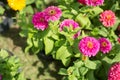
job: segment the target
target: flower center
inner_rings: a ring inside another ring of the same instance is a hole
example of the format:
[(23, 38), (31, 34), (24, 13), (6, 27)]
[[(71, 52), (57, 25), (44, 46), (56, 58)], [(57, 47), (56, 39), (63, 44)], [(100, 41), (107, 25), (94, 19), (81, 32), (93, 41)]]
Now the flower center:
[(87, 47), (91, 49), (92, 47), (93, 49), (93, 44), (90, 40), (89, 42), (88, 40)]
[(56, 13), (56, 11), (54, 10), (50, 10), (49, 13), (51, 15), (55, 15)]
[(102, 42), (102, 46), (105, 47), (107, 46), (107, 43), (106, 42)]
[(40, 22), (44, 22), (44, 18), (40, 18), (40, 20), (39, 18)]
[(106, 16), (107, 20), (109, 20), (113, 17), (110, 15), (108, 15)]

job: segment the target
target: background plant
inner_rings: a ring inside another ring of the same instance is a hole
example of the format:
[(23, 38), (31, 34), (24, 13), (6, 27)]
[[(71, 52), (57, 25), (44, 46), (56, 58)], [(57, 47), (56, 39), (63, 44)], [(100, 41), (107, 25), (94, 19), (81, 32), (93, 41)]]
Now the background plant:
[(26, 80), (24, 77), (24, 75), (21, 70), (22, 70), (22, 67), (20, 66), (22, 66), (20, 62), (19, 58), (16, 57), (16, 56), (9, 52), (3, 49), (1, 49), (0, 54), (0, 74), (2, 78), (1, 80)]

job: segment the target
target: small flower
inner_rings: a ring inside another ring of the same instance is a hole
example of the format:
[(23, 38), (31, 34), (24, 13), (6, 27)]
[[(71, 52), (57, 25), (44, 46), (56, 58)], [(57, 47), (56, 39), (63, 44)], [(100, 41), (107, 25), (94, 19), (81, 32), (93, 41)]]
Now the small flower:
[(73, 20), (71, 19), (65, 19), (65, 20), (61, 22), (60, 27), (60, 31), (62, 31), (64, 27), (68, 27), (72, 26), (73, 28), (73, 30), (78, 27), (79, 27), (79, 24)]
[(35, 14), (32, 19), (32, 23), (33, 23), (35, 28), (39, 30), (43, 30), (42, 31), (46, 29), (48, 27), (48, 23), (45, 19), (44, 16), (45, 16), (44, 12), (39, 12)]
[(61, 9), (55, 6), (51, 6), (47, 8), (46, 8), (44, 12), (45, 12), (46, 16), (45, 14), (45, 18), (47, 21), (51, 21), (49, 20), (54, 21), (59, 20), (62, 15), (62, 13)]
[(118, 62), (114, 64), (110, 69), (108, 73), (108, 80), (120, 80), (120, 62)]
[(108, 39), (104, 38), (100, 38), (99, 40), (100, 44), (100, 51), (104, 53), (104, 54), (109, 52), (112, 48), (112, 44), (111, 43)]
[(79, 43), (79, 47), (78, 45), (80, 52), (82, 52), (82, 54), (89, 57), (94, 56), (98, 53), (100, 46), (99, 42), (98, 41), (98, 40), (93, 37), (84, 37), (84, 39), (83, 37)]
[(107, 10), (103, 12), (100, 14), (100, 20), (104, 26), (109, 27), (114, 25), (116, 21), (115, 17), (116, 19), (115, 13), (110, 10)]
[(78, 2), (84, 5), (91, 6), (99, 6), (103, 4), (104, 0), (78, 0)]
[(86, 1), (86, 5), (91, 6), (99, 6), (103, 4), (104, 0), (84, 0)]
[(19, 10), (19, 11), (23, 9), (24, 8), (26, 4), (26, 0), (7, 0), (9, 6), (14, 10)]
[(74, 33), (73, 39), (78, 38), (80, 35), (80, 31), (78, 31), (75, 35)]

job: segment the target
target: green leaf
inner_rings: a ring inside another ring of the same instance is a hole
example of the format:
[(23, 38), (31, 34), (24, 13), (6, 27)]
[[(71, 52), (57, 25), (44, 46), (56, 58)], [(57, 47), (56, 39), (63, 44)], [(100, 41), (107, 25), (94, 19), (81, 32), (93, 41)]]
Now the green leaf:
[(59, 40), (55, 42), (55, 47), (60, 47), (65, 43), (65, 39), (60, 39), (62, 40)]
[(107, 37), (109, 34), (108, 30), (106, 28), (102, 27), (99, 31), (99, 35), (104, 36), (102, 37)]
[(101, 62), (97, 60), (98, 61), (94, 61), (86, 60), (85, 62), (85, 66), (90, 69), (96, 69), (100, 67), (101, 63)]
[(96, 80), (94, 76), (94, 70), (93, 72), (92, 70), (88, 72), (86, 76), (87, 80)]
[(26, 0), (26, 4), (29, 5), (27, 4), (31, 4), (35, 2), (35, 0)]
[(79, 68), (75, 68), (73, 72), (74, 75), (78, 77), (80, 76)]
[[(112, 63), (116, 62), (120, 62), (120, 52), (119, 48), (120, 50), (120, 45), (116, 45), (114, 49), (115, 53), (112, 53), (116, 55), (115, 56), (112, 60)], [(112, 50), (112, 52), (113, 52), (113, 51)]]
[(33, 14), (34, 12), (32, 6), (28, 5), (30, 6), (25, 7), (24, 10), (27, 14), (28, 13)]
[(47, 55), (50, 54), (51, 50), (52, 51), (54, 47), (54, 41), (52, 39), (45, 37), (47, 38), (44, 38), (45, 51), (46, 56)]
[(62, 16), (65, 18), (71, 18), (69, 19), (73, 18), (73, 14), (68, 10), (66, 10), (62, 12)]
[(88, 17), (82, 14), (80, 14), (76, 17), (75, 21), (77, 21), (80, 25), (81, 27), (90, 28), (91, 23)]
[(72, 56), (72, 48), (71, 48), (68, 46), (61, 46), (56, 52), (56, 59), (61, 59), (61, 60), (69, 57)]
[(4, 15), (3, 14), (5, 10), (0, 4), (0, 15)]
[(112, 49), (109, 54), (109, 55), (113, 55), (114, 56), (120, 53), (120, 45), (119, 44), (115, 44), (112, 48)]
[(75, 67), (78, 67), (76, 68), (83, 66), (85, 64), (81, 61), (79, 60), (74, 62)]
[(53, 34), (51, 37), (56, 40), (60, 40), (59, 39), (58, 35)]
[(67, 78), (69, 78), (69, 80), (78, 80), (76, 76), (75, 75), (71, 75)]
[(45, 2), (42, 0), (36, 0), (35, 2), (37, 10), (40, 11), (42, 11), (45, 7)]
[(67, 70), (64, 68), (60, 68), (59, 72), (58, 73), (58, 74), (63, 75), (68, 75)]
[(61, 59), (64, 66), (68, 66), (71, 60), (70, 58), (65, 58)]
[(33, 45), (32, 40), (31, 38), (28, 38), (27, 41), (28, 46), (25, 48), (25, 53), (27, 53)]
[(76, 57), (80, 57), (81, 56), (78, 46), (79, 42), (80, 41), (76, 39), (75, 41), (74, 39), (74, 43), (72, 47), (73, 51), (75, 54), (74, 56)]
[(94, 7), (92, 10), (93, 13), (92, 18), (96, 16), (102, 12), (103, 12), (103, 9), (99, 7)]
[(88, 73), (88, 68), (84, 67), (80, 67), (80, 69), (79, 70), (82, 76), (86, 75), (87, 71)]

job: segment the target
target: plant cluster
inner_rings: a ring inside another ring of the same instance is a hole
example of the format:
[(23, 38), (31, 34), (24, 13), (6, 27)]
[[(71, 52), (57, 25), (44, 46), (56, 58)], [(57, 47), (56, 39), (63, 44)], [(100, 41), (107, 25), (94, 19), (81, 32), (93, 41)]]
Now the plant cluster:
[[(25, 48), (25, 52), (32, 50), (35, 54), (40, 52), (40, 51), (44, 50), (46, 55), (52, 55), (53, 58), (57, 60), (61, 60), (64, 66), (66, 66), (65, 68), (61, 68), (58, 74), (65, 75), (64, 79), (67, 80), (115, 80), (119, 79), (119, 78), (114, 71), (119, 67), (119, 62), (114, 65), (118, 67), (113, 66), (115, 70), (109, 70), (112, 64), (120, 61), (119, 56), (120, 56), (119, 43), (120, 43), (119, 34), (120, 14), (119, 16), (120, 10), (120, 1), (118, 0), (56, 0), (56, 4), (51, 6), (43, 7), (44, 0), (26, 0), (26, 6), (22, 4), (23, 5), (17, 5), (15, 4), (19, 2), (16, 0), (8, 0), (8, 3), (11, 8), (15, 10), (19, 10), (18, 14), (17, 21), (21, 29), (20, 35), (27, 38), (27, 47)], [(20, 0), (21, 2), (25, 4), (24, 0)], [(120, 74), (119, 68), (117, 73)], [(11, 3), (13, 4), (14, 2), (14, 5), (10, 5)], [(116, 75), (111, 75), (111, 74), (115, 74)]]

